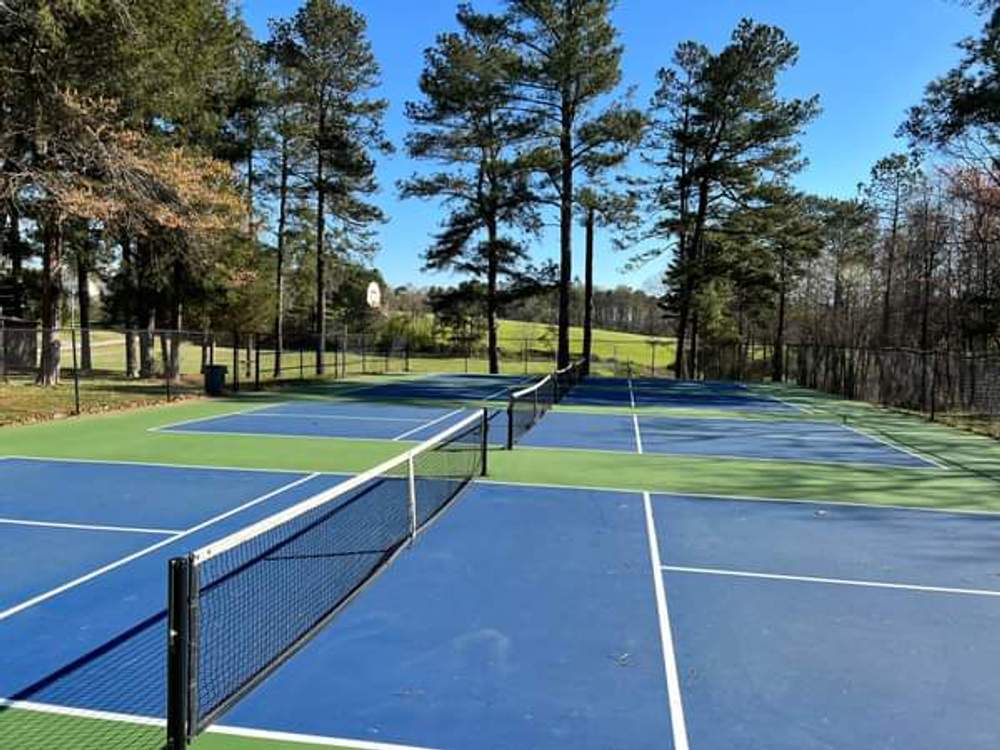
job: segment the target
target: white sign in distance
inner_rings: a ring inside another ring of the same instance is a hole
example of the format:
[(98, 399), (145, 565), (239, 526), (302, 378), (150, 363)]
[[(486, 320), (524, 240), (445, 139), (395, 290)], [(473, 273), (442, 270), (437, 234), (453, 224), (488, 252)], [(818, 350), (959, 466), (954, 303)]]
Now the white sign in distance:
[(368, 306), (373, 309), (379, 309), (381, 305), (381, 290), (379, 284), (373, 281), (368, 285), (366, 297)]

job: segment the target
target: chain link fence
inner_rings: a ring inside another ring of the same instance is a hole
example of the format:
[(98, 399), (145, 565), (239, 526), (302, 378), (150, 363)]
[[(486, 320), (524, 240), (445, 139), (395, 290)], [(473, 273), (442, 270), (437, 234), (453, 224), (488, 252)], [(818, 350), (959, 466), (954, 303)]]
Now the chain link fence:
[[(228, 391), (260, 390), (276, 383), (363, 376), (444, 372), (488, 373), (490, 355), (482, 338), (451, 338), (433, 341), (342, 328), (327, 335), (322, 346), (313, 332), (290, 331), (279, 338), (271, 332), (161, 330), (157, 329), (61, 328), (47, 331), (25, 321), (14, 323), (0, 319), (0, 424), (175, 400), (202, 393), (206, 366), (224, 366)], [(675, 351), (671, 339), (624, 337), (594, 339), (591, 373), (598, 375), (669, 376)], [(527, 375), (552, 372), (557, 358), (555, 337), (548, 331), (539, 334), (501, 337), (498, 342), (498, 362), (501, 373)], [(581, 342), (574, 340), (574, 356), (579, 356)], [(52, 387), (34, 387), (43, 382)]]
[(1000, 353), (972, 353), (949, 351), (926, 351), (897, 348), (876, 349), (841, 347), (808, 344), (788, 347), (789, 372), (800, 386), (852, 399), (918, 412), (930, 418), (1000, 436)]

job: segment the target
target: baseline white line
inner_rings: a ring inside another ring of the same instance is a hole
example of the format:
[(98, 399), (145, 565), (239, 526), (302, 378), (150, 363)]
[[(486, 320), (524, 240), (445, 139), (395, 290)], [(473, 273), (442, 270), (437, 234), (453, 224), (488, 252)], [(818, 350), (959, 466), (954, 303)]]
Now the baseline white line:
[(673, 737), (674, 750), (689, 750), (687, 731), (682, 696), (668, 606), (657, 537), (650, 495), (647, 491), (643, 496), (643, 501), (657, 612), (659, 621), (665, 676), (667, 683), (668, 701)]
[(866, 588), (897, 590), (926, 593), (935, 593), (1000, 598), (1000, 590), (993, 590), (947, 587), (874, 581), (795, 575), (762, 573), (747, 571), (681, 566), (663, 565), (661, 569), (672, 572), (728, 577), (809, 583)]
[(8, 518), (0, 518), (0, 525), (20, 526), (89, 531), (133, 533), (165, 536), (181, 534), (183, 530), (174, 530), (137, 527), (124, 527), (120, 526), (39, 521)]
[(162, 462), (154, 462), (122, 460), (74, 458), (35, 456), (8, 456), (13, 460), (61, 463), (79, 463), (92, 465), (129, 466), (191, 470), (262, 473), (275, 474), (292, 474), (299, 475), (303, 474), (304, 470), (280, 469), (244, 468), (240, 467), (186, 464), (173, 464)]
[(398, 422), (423, 422), (422, 418), (400, 418), (369, 416), (354, 416), (348, 415), (326, 414), (292, 413), (256, 413), (251, 415), (255, 417), (278, 418), (315, 419), (320, 420), (363, 421)]
[(393, 441), (400, 441), (414, 434), (439, 423), (444, 420), (459, 414), (460, 414), (466, 410), (463, 408), (459, 408), (441, 416), (431, 421), (421, 424), (414, 428), (392, 438)]
[(763, 395), (770, 399), (774, 400), (792, 408), (793, 410), (808, 413), (815, 413), (813, 409), (795, 403), (770, 393), (764, 392), (759, 395)]
[(268, 740), (282, 743), (307, 744), (318, 746), (347, 748), (351, 750), (433, 750), (432, 748), (331, 737), (264, 730), (250, 729), (231, 726), (217, 725), (207, 728), (206, 733), (254, 739)]
[(639, 422), (638, 415), (633, 412), (632, 417), (634, 432), (636, 452), (641, 455), (643, 454), (643, 447)]
[(167, 724), (163, 718), (100, 711), (27, 701), (18, 701), (0, 698), (0, 707), (39, 713), (130, 724), (157, 727), (163, 727)]
[(903, 445), (892, 442), (887, 438), (881, 436), (855, 427), (849, 424), (845, 423), (840, 426), (850, 431), (891, 448), (895, 450), (909, 455), (942, 470), (948, 471), (952, 468), (947, 466), (928, 456), (923, 455)]
[(277, 404), (271, 403), (267, 403), (247, 407), (242, 409), (201, 417), (188, 419), (148, 428), (147, 431), (155, 432), (158, 431), (166, 431), (176, 427), (208, 421), (223, 417), (236, 416), (275, 406)]
[(186, 537), (272, 498), (299, 485), (318, 477), (320, 473), (311, 473), (205, 521), (182, 532), (83, 575), (60, 586), (0, 612), (1, 621), (112, 571)]
[(953, 509), (901, 505), (897, 504), (869, 503), (831, 499), (797, 498), (785, 498), (743, 495), (733, 495), (692, 491), (688, 492), (658, 489), (627, 488), (551, 483), (532, 483), (484, 479), (477, 479), (476, 484), (534, 488), (560, 489), (623, 494), (638, 494), (643, 492), (670, 497), (691, 498), (710, 501), (715, 500), (785, 504), (817, 505), (863, 509), (910, 511), (933, 514), (964, 515), (982, 516), (1000, 518), (1000, 510), (996, 511), (957, 508)]
[[(837, 467), (851, 467), (861, 470), (923, 472), (938, 471), (934, 466), (907, 466), (881, 462), (840, 461), (831, 459), (805, 458), (780, 458), (703, 453), (651, 452), (646, 451), (643, 456), (670, 459), (720, 460), (767, 464), (776, 463), (790, 465), (812, 465), (830, 468)], [(577, 452), (607, 454), (630, 455), (629, 451), (625, 450), (556, 446), (524, 445), (521, 450)]]
[(223, 430), (206, 430), (202, 431), (186, 430), (162, 429), (157, 431), (166, 434), (205, 438), (234, 437), (246, 437), (264, 439), (287, 439), (315, 441), (320, 440), (337, 440), (355, 442), (390, 442), (392, 438), (367, 438), (342, 435), (317, 435), (301, 433), (293, 434), (270, 433), (264, 432), (259, 433)]

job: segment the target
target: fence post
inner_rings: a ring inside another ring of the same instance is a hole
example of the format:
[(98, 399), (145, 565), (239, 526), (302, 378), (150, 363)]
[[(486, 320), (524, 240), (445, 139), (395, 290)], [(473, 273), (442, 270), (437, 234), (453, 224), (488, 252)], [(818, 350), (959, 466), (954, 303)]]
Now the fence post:
[(233, 360), (233, 388), (234, 392), (239, 392), (240, 388), (240, 338), (238, 332), (234, 331), (232, 344)]
[(5, 331), (5, 322), (2, 313), (2, 308), (0, 308), (0, 382), (7, 382), (6, 350), (7, 350)]
[(937, 399), (938, 363), (938, 352), (934, 351), (932, 355), (931, 388), (930, 386), (930, 407), (929, 418), (931, 422), (936, 421)]
[(299, 379), (300, 381), (304, 380), (304, 351), (300, 340), (298, 349), (299, 357)]
[(77, 357), (76, 329), (71, 327), (71, 340), (73, 368), (74, 395), (75, 415), (81, 414), (80, 403), (79, 376), (79, 369)]
[(178, 346), (178, 339), (171, 337), (164, 366), (165, 393), (168, 403), (172, 400), (171, 383), (173, 372), (173, 359), (172, 347)]
[(260, 391), (261, 389), (261, 352), (259, 335), (255, 333), (256, 334), (252, 334), (252, 342), (255, 354), (254, 375), (255, 390)]

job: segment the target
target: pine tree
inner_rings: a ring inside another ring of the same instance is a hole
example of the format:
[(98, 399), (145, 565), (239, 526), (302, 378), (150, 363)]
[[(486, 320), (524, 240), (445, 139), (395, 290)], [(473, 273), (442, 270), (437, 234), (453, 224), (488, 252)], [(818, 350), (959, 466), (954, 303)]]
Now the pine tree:
[(518, 107), (539, 121), (538, 144), (534, 157), (537, 169), (545, 178), (553, 203), (558, 206), (560, 232), (558, 330), (558, 367), (566, 367), (570, 361), (569, 336), (573, 254), (572, 239), (576, 173), (582, 168), (611, 167), (624, 161), (644, 124), (643, 114), (619, 102), (607, 103), (607, 98), (620, 84), (622, 50), (611, 17), (614, 0), (508, 0), (507, 7), (511, 38), (520, 54)]
[(535, 130), (536, 120), (513, 111), (512, 71), (517, 57), (507, 44), (505, 19), (475, 13), (465, 4), (457, 12), (462, 33), (443, 34), (425, 54), (425, 66), (419, 83), (424, 100), (407, 104), (407, 114), (414, 127), (406, 142), (411, 157), (448, 165), (448, 169), (426, 176), (415, 175), (400, 184), (402, 197), (438, 198), (451, 210), (424, 257), (428, 270), (453, 269), (483, 281), (490, 373), (499, 372), (497, 325), (501, 294), (501, 278), (516, 279), (527, 256), (522, 243), (501, 233), (502, 229), (533, 233), (539, 226), (529, 168), (522, 151)]
[(316, 296), (316, 373), (324, 373), (327, 341), (327, 318), (328, 222), (336, 221), (337, 236), (346, 244), (338, 249), (342, 253), (351, 247), (371, 248), (369, 227), (385, 219), (380, 209), (366, 199), (377, 191), (373, 151), (392, 151), (381, 126), (387, 103), (370, 95), (379, 82), (380, 70), (367, 38), (365, 18), (349, 7), (332, 0), (308, 0), (290, 21), (275, 24), (275, 38), (294, 76), (294, 86), (307, 130), (305, 137), (312, 157), (307, 180), (315, 198)]

